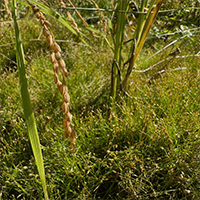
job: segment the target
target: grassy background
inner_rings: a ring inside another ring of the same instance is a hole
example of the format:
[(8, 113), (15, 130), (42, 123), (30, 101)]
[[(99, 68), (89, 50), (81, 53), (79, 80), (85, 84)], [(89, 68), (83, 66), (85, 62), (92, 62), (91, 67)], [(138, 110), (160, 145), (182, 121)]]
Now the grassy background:
[[(92, 50), (81, 43), (67, 32), (65, 28), (51, 20), (53, 33), (57, 39), (61, 39), (66, 42), (60, 43), (67, 67), (70, 73), (67, 83), (71, 99), (70, 110), (73, 115), (73, 122), (78, 135), (76, 142), (76, 150), (74, 154), (70, 153), (69, 148), (70, 142), (64, 137), (63, 122), (64, 117), (61, 110), (62, 98), (54, 84), (52, 65), (49, 59), (48, 47), (42, 35), (41, 41), (29, 41), (38, 37), (40, 33), (40, 27), (37, 21), (29, 15), (29, 19), (21, 19), (20, 25), (24, 48), (26, 55), (27, 75), (32, 102), (43, 152), (48, 188), (50, 199), (157, 199), (198, 199), (200, 195), (200, 171), (199, 167), (200, 161), (199, 153), (200, 139), (200, 90), (199, 86), (200, 80), (200, 62), (199, 57), (175, 58), (168, 62), (164, 62), (146, 73), (133, 72), (129, 84), (128, 92), (132, 98), (121, 97), (121, 102), (116, 102), (117, 112), (113, 111), (109, 100), (110, 86), (110, 73), (113, 56), (112, 52), (107, 45), (96, 39), (91, 39)], [(18, 75), (15, 64), (15, 46), (11, 44), (15, 41), (12, 23), (1, 23), (2, 28), (0, 32), (1, 44), (6, 44), (0, 47), (0, 129), (1, 133), (0, 144), (0, 199), (42, 199), (43, 197), (41, 185), (35, 164), (24, 121), (19, 90)], [(182, 47), (180, 55), (195, 55), (199, 50), (199, 35), (197, 31), (191, 38), (180, 41), (143, 64), (139, 69), (144, 69), (163, 59), (177, 47)], [(147, 41), (138, 61), (139, 64), (169, 43), (183, 35), (177, 34), (164, 39), (153, 38)], [(165, 19), (161, 14), (159, 20), (154, 26), (159, 28), (159, 34), (165, 31), (160, 27), (165, 27), (167, 31), (180, 27), (180, 23), (175, 23), (174, 19)], [(164, 73), (154, 76), (160, 69), (165, 69)], [(155, 29), (153, 29), (150, 36), (155, 36)], [(185, 69), (172, 71), (178, 68)], [(185, 22), (184, 26), (190, 27)]]

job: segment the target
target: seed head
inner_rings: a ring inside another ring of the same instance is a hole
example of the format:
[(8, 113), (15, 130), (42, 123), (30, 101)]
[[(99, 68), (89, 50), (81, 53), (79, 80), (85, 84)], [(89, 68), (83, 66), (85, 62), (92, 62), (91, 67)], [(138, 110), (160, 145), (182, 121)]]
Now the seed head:
[[(71, 123), (72, 121), (72, 116), (69, 111), (69, 105), (70, 99), (67, 86), (66, 87), (65, 77), (67, 77), (68, 73), (66, 69), (66, 65), (61, 55), (61, 50), (60, 46), (56, 43), (52, 32), (51, 31), (49, 27), (51, 24), (45, 19), (44, 15), (40, 12), (39, 8), (33, 5), (27, 0), (30, 5), (31, 5), (36, 18), (40, 20), (40, 23), (43, 28), (43, 34), (46, 38), (46, 42), (49, 44), (50, 48), (50, 60), (53, 65), (54, 77), (54, 81), (63, 97), (62, 111), (64, 112), (65, 116), (65, 118), (63, 122), (64, 128), (66, 129), (64, 133), (65, 137), (68, 137), (70, 134), (70, 138), (71, 146), (70, 144), (71, 150), (69, 151), (73, 152), (75, 151), (74, 149), (76, 133)], [(60, 72), (61, 71), (63, 78), (62, 83), (59, 79), (59, 78), (58, 74), (60, 68)], [(72, 17), (71, 16), (71, 19), (75, 27), (76, 29), (77, 27)], [(62, 6), (65, 4), (60, 0)]]

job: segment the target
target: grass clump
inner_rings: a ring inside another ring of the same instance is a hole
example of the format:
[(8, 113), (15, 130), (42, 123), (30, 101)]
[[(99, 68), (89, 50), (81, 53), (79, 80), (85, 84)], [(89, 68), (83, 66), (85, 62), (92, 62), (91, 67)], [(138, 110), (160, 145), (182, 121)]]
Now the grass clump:
[[(73, 123), (78, 134), (74, 154), (70, 152), (70, 142), (64, 138), (62, 125), (63, 115), (61, 108), (62, 102), (62, 96), (54, 85), (52, 65), (49, 59), (48, 53), (44, 51), (41, 44), (37, 46), (39, 50), (34, 53), (30, 50), (26, 52), (27, 71), (31, 97), (37, 124), (44, 161), (49, 199), (189, 199), (196, 199), (200, 198), (199, 187), (200, 174), (199, 165), (200, 118), (199, 89), (200, 76), (198, 67), (199, 63), (199, 57), (174, 58), (169, 63), (163, 62), (145, 73), (133, 72), (127, 90), (130, 96), (120, 97), (120, 101), (115, 106), (116, 110), (113, 111), (109, 98), (110, 88), (110, 68), (113, 56), (110, 49), (96, 41), (93, 42), (94, 51), (83, 45), (71, 41), (59, 44), (64, 50), (62, 55), (68, 67), (69, 75), (67, 82), (71, 99), (71, 113), (73, 113)], [(17, 71), (2, 71), (0, 78), (0, 129), (1, 133), (0, 150), (1, 159), (0, 168), (0, 180), (2, 199), (43, 199), (42, 189), (34, 161), (33, 155), (26, 131), (20, 98)], [(180, 55), (195, 55), (198, 50), (193, 43), (199, 43), (198, 37), (194, 37), (182, 50)], [(146, 43), (138, 62), (140, 63), (156, 51)], [(171, 50), (166, 50), (156, 56), (156, 61), (162, 60)], [(155, 47), (166, 46), (162, 41), (155, 42)], [(148, 67), (154, 64), (152, 59), (144, 64)], [(158, 76), (153, 76), (162, 69), (166, 70)], [(33, 43), (29, 41), (26, 45), (30, 48)], [(1, 70), (5, 67), (5, 63), (1, 62)], [(56, 40), (65, 36), (61, 33)], [(26, 24), (27, 31), (31, 27)]]

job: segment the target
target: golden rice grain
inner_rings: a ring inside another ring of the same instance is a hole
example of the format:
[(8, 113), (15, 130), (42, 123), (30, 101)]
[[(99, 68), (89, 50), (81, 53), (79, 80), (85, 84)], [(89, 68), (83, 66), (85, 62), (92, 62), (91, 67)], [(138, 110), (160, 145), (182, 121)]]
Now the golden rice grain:
[(57, 84), (58, 80), (58, 75), (56, 74), (54, 74), (54, 83)]
[(52, 64), (55, 62), (55, 53), (53, 52), (51, 52), (50, 56), (50, 60)]
[(46, 36), (50, 35), (50, 33), (48, 29), (44, 28), (43, 27), (43, 32), (44, 36), (48, 37)]
[(37, 19), (40, 19), (41, 18), (40, 13), (38, 10), (36, 13), (35, 11), (35, 15)]
[(49, 26), (51, 25), (50, 22), (49, 22), (46, 20), (44, 20), (44, 25), (48, 27)]
[(70, 136), (70, 140), (71, 144), (74, 144), (75, 142), (75, 138), (72, 136)]
[(45, 25), (44, 23), (43, 28), (49, 31), (50, 33), (50, 30), (46, 24)]
[(54, 74), (55, 72), (57, 74), (59, 71), (59, 66), (56, 60), (53, 65)]
[(72, 128), (72, 132), (71, 133), (73, 137), (76, 137), (76, 133), (74, 129), (75, 128)]
[(68, 107), (69, 103), (64, 102), (62, 105), (62, 109), (63, 113), (68, 113), (69, 109), (69, 105)]
[(55, 56), (57, 60), (60, 60), (61, 58), (61, 54), (58, 50), (58, 52), (56, 52)]
[(61, 92), (62, 88), (62, 82), (58, 80), (57, 85), (59, 91)]
[(39, 11), (40, 15), (40, 19), (45, 19), (43, 14), (40, 12)]
[(70, 135), (70, 131), (69, 130), (65, 130), (64, 134), (66, 138)]
[(69, 112), (65, 114), (65, 120), (69, 122), (73, 121), (72, 120), (72, 116)]
[(61, 58), (62, 59), (58, 60), (58, 65), (59, 63), (60, 68), (64, 69), (66, 66), (64, 60)]
[(65, 83), (65, 81), (62, 85), (62, 95), (67, 92), (68, 92), (68, 88)]
[(53, 44), (53, 40), (51, 35), (48, 35), (46, 38), (47, 43), (50, 45), (52, 45)]
[(62, 69), (62, 74), (67, 78), (68, 77), (68, 73), (66, 69), (64, 69), (66, 68)]
[(68, 131), (69, 126), (69, 122), (66, 120), (64, 120), (63, 123), (64, 129), (65, 127)]
[(68, 89), (65, 83), (62, 83), (62, 86), (60, 88), (60, 90), (59, 90), (62, 95), (65, 95), (63, 94), (67, 93)]
[(68, 93), (66, 91), (63, 95), (63, 98), (65, 102), (70, 102), (70, 97)]
[(40, 23), (43, 27), (44, 26), (44, 22), (45, 20), (44, 19), (40, 19)]
[(55, 42), (50, 46), (50, 49), (56, 52), (61, 52), (60, 46)]
[(70, 126), (70, 122), (69, 122), (66, 120), (64, 120), (63, 123), (64, 128), (65, 128), (71, 133), (72, 130)]

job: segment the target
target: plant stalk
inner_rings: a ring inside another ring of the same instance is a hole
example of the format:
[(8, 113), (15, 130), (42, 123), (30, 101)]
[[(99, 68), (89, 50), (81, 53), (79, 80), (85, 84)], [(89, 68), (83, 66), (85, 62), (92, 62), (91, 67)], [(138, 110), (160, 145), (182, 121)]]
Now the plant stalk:
[[(116, 62), (121, 70), (122, 51), (123, 45), (124, 34), (126, 19), (126, 13), (124, 12), (119, 12), (118, 15), (116, 31), (116, 36), (114, 52), (114, 61), (112, 62)], [(114, 63), (112, 67), (111, 82), (111, 95), (113, 99), (113, 101), (116, 101), (119, 91), (120, 80), (117, 66)], [(121, 10), (126, 11), (128, 3), (128, 1), (126, 0), (120, 0), (118, 7), (118, 10)]]

